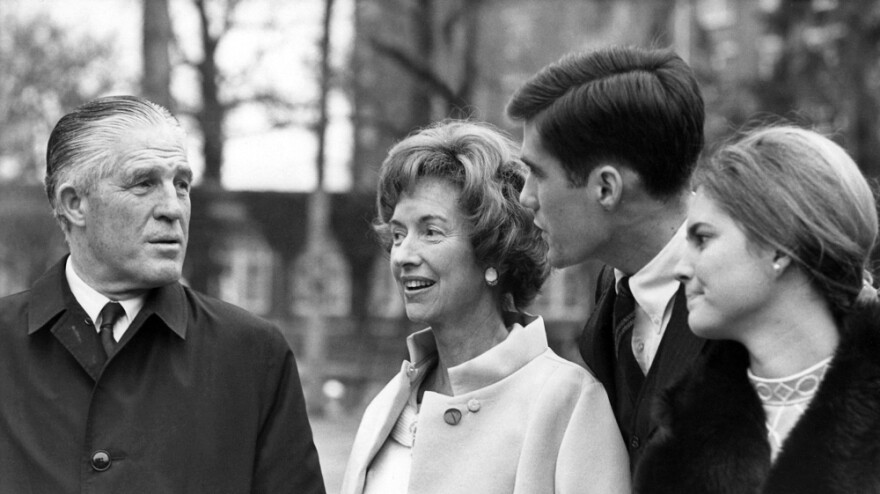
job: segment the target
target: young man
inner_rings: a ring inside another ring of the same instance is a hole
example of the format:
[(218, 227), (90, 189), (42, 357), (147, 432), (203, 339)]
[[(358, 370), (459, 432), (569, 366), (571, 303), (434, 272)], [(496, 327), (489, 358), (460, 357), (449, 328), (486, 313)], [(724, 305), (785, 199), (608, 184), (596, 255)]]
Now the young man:
[(672, 273), (685, 237), (684, 225), (689, 195), (688, 182), (703, 145), (704, 104), (692, 71), (678, 56), (668, 51), (613, 47), (586, 53), (571, 54), (539, 71), (514, 94), (506, 110), (509, 116), (524, 123), (522, 158), (531, 170), (519, 200), (535, 212), (535, 219), (549, 245), (550, 263), (558, 269), (596, 258), (607, 265), (600, 274), (595, 307), (580, 340), (580, 354), (606, 387), (630, 456), (631, 469), (635, 469), (642, 447), (655, 427), (650, 416), (651, 403), (660, 390), (672, 383), (705, 344), (688, 330), (686, 302), (681, 286)]
[(186, 158), (184, 132), (166, 109), (138, 97), (107, 97), (87, 103), (59, 120), (49, 139), (45, 188), (71, 252), (25, 292), (0, 299), (0, 360), (3, 364), (0, 386), (0, 492), (101, 492), (324, 493), (324, 488), (293, 353), (276, 327), (238, 308), (193, 291), (178, 282), (187, 245), (192, 173)]

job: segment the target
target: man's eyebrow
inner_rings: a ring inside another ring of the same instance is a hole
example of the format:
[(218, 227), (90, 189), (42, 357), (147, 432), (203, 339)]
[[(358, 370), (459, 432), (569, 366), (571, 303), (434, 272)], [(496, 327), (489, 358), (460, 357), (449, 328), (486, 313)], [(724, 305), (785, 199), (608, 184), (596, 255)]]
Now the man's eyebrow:
[(537, 164), (533, 162), (528, 158), (524, 156), (520, 156), (520, 160), (531, 170), (537, 169), (541, 169), (540, 168)]
[(187, 166), (186, 168), (182, 167), (178, 173), (183, 176), (186, 180), (191, 181), (192, 181), (194, 177), (193, 172), (191, 168)]

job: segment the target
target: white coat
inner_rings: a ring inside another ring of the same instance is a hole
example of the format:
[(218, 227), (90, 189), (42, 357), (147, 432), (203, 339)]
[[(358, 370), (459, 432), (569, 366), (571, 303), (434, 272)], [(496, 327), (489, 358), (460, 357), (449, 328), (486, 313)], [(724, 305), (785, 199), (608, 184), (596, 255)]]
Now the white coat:
[[(478, 357), (448, 370), (454, 397), (425, 391), (419, 412), (408, 492), (412, 494), (480, 493), (485, 494), (596, 493), (607, 494), (631, 492), (628, 457), (603, 386), (585, 369), (559, 357), (549, 349), (542, 318), (537, 318), (525, 327), (515, 324), (506, 340)], [(354, 442), (343, 481), (342, 494), (362, 494), (369, 465), (386, 440), (413, 390), (412, 386), (436, 359), (436, 346), (431, 329), (426, 329), (410, 336), (407, 341), (411, 359), (404, 362), (400, 372), (373, 400), (366, 410)], [(460, 412), (460, 419), (454, 425), (450, 419), (452, 409)]]

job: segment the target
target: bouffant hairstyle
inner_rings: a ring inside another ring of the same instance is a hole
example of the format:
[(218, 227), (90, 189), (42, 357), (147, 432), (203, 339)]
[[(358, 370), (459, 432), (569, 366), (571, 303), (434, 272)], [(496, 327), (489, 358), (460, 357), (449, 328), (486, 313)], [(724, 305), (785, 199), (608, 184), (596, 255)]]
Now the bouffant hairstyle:
[(751, 242), (774, 249), (790, 257), (794, 264), (806, 272), (818, 290), (824, 295), (836, 317), (840, 318), (862, 302), (876, 297), (869, 268), (870, 255), (877, 241), (878, 217), (873, 191), (854, 161), (841, 147), (819, 133), (797, 127), (779, 125), (754, 129), (719, 149), (694, 175), (694, 186), (700, 188), (742, 227)]
[(592, 51), (569, 54), (540, 71), (518, 89), (508, 104), (507, 113), (511, 118), (534, 123), (544, 148), (560, 161), (571, 184), (577, 187), (584, 185), (593, 169), (601, 163), (609, 162), (629, 167), (640, 176), (647, 192), (656, 197), (667, 197), (685, 191), (704, 144), (704, 103), (693, 70), (673, 51), (613, 46)]
[(470, 241), (479, 265), (496, 268), (499, 274), (498, 286), (503, 310), (520, 310), (533, 300), (549, 273), (549, 265), (546, 258), (547, 246), (534, 224), (532, 212), (519, 203), (518, 197), (523, 186), (527, 169), (517, 157), (518, 149), (508, 136), (488, 124), (466, 121), (448, 120), (440, 122), (416, 132), (395, 145), (389, 152), (381, 167), (377, 196), (378, 216), (374, 222), (374, 228), (386, 250), (390, 251), (392, 243), (389, 222), (401, 196), (411, 192), (419, 181), (426, 178), (439, 178), (452, 184), (459, 190), (458, 205), (470, 227)]

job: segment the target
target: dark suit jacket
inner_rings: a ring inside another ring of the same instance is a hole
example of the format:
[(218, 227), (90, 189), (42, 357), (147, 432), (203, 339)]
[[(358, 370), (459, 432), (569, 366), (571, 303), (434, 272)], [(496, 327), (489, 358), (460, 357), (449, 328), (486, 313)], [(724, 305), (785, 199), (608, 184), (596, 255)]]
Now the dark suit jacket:
[[(62, 260), (28, 291), (0, 299), (0, 476), (0, 492), (7, 493), (281, 493), (323, 493), (324, 488), (294, 357), (278, 328), (244, 311), (175, 283), (152, 291), (113, 355), (104, 365), (95, 352), (99, 343), (92, 324), (69, 290)], [(92, 458), (101, 450), (110, 457), (109, 469), (98, 471)]]
[[(658, 426), (651, 416), (652, 404), (660, 391), (674, 383), (691, 364), (704, 348), (706, 341), (693, 335), (687, 324), (688, 315), (683, 286), (679, 288), (674, 298), (672, 313), (657, 352), (641, 389), (617, 389), (615, 378), (616, 357), (614, 351), (613, 325), (612, 321), (614, 300), (616, 295), (613, 269), (606, 265), (600, 273), (596, 294), (596, 306), (587, 322), (578, 344), (582, 358), (606, 389), (630, 456), (630, 467), (634, 470), (646, 442)], [(620, 393), (629, 393), (633, 398), (632, 410), (623, 410), (618, 399)], [(623, 420), (628, 414), (632, 420)]]

